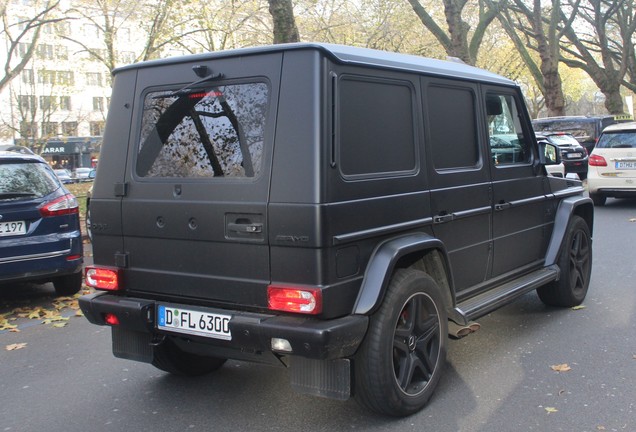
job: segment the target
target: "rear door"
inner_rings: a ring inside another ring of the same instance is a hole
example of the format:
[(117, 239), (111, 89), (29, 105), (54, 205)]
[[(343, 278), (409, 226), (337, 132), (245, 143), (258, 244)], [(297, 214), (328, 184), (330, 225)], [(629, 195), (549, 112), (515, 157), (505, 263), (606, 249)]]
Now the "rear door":
[(133, 119), (135, 127), (131, 141), (125, 183), (122, 187), (122, 225), (127, 275), (126, 285), (132, 292), (185, 302), (266, 306), (266, 287), (269, 281), (269, 248), (267, 242), (267, 206), (277, 98), (281, 64), (281, 53), (262, 56), (206, 60), (139, 69)]
[(471, 287), (475, 287), (484, 282), (488, 274), (492, 255), (492, 209), (489, 166), (483, 155), (485, 150), (480, 143), (483, 135), (478, 84), (433, 78), (423, 78), (425, 123), (427, 150), (431, 190), (431, 200), (434, 234), (444, 242), (448, 252), (455, 285), (459, 297), (469, 293)]

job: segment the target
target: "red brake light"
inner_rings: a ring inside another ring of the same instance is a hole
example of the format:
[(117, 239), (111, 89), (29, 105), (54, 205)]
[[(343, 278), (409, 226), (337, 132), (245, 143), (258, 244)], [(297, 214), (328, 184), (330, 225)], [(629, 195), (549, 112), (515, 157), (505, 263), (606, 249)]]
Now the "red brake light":
[(70, 194), (65, 195), (47, 203), (42, 206), (39, 210), (42, 217), (60, 216), (70, 214), (79, 214), (79, 205), (77, 200), (74, 195)]
[(268, 301), (269, 309), (288, 312), (308, 314), (318, 314), (322, 312), (322, 291), (317, 288), (297, 287), (299, 288), (290, 287), (268, 286)]
[(593, 154), (589, 156), (588, 164), (591, 166), (607, 166), (607, 163), (604, 157), (603, 157), (599, 155)]
[(117, 316), (111, 313), (108, 313), (104, 315), (104, 321), (108, 324), (112, 326), (115, 326), (120, 324), (119, 320)]
[(119, 269), (99, 267), (95, 267), (87, 266), (85, 273), (85, 282), (87, 286), (101, 290), (116, 291), (122, 289), (119, 282)]

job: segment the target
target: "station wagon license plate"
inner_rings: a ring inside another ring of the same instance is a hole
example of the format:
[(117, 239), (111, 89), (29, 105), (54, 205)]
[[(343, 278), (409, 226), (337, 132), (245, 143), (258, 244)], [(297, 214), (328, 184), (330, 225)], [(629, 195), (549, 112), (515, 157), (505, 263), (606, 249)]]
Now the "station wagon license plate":
[(25, 221), (13, 221), (9, 222), (0, 222), (0, 236), (9, 236), (22, 235), (26, 234), (26, 225)]
[(202, 311), (186, 309), (174, 306), (157, 305), (157, 328), (161, 330), (225, 340), (231, 340), (232, 338), (229, 326), (229, 322), (232, 317), (229, 315), (214, 313), (207, 311)]
[(636, 169), (636, 161), (616, 161), (615, 164), (616, 169)]

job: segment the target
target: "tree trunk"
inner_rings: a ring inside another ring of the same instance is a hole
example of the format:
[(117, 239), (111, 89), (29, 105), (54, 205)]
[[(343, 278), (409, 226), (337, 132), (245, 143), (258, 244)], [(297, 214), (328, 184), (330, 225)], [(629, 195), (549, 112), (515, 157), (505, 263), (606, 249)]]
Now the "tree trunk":
[(270, 14), (272, 15), (274, 27), (273, 31), (275, 44), (294, 42), (299, 42), (300, 40), (298, 29), (295, 22), (293, 11), (293, 6), (291, 0), (268, 0)]

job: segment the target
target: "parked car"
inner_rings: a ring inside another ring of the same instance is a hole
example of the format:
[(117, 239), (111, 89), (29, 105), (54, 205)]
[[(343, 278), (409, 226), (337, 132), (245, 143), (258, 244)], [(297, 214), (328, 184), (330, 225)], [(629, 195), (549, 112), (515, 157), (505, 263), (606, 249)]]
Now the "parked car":
[(8, 151), (15, 152), (23, 154), (34, 154), (32, 150), (27, 147), (16, 145), (0, 145), (0, 151)]
[(535, 133), (537, 140), (545, 139), (549, 142), (558, 146), (560, 150), (561, 158), (565, 168), (565, 175), (573, 173), (578, 175), (581, 180), (585, 180), (587, 176), (588, 164), (588, 156), (587, 151), (572, 135), (561, 132), (544, 132), (540, 133)]
[(62, 183), (67, 184), (74, 183), (76, 182), (74, 178), (72, 176), (69, 170), (65, 169), (55, 169), (54, 171), (55, 175), (59, 178)]
[(615, 116), (609, 115), (596, 115), (594, 116), (571, 116), (549, 117), (532, 120), (533, 127), (536, 132), (563, 132), (568, 133), (574, 136), (580, 144), (586, 148), (588, 154), (591, 153), (602, 131), (608, 126), (616, 123), (632, 121), (631, 115), (619, 115)]
[(609, 126), (602, 133), (595, 148), (589, 158), (588, 183), (589, 195), (595, 205), (601, 206), (605, 204), (607, 197), (625, 198), (630, 197), (636, 197), (636, 123), (632, 122)]
[(52, 282), (57, 293), (61, 295), (69, 295), (77, 293), (82, 285), (82, 268), (83, 258), (78, 205), (76, 198), (65, 188), (44, 159), (38, 156), (6, 152), (0, 152), (0, 284), (31, 281), (37, 283)]
[(200, 375), (219, 369), (229, 358), (289, 367), (292, 388), (303, 393), (343, 400), (353, 396), (369, 410), (397, 416), (412, 414), (426, 405), (442, 375), (448, 334), (459, 338), (479, 329), (476, 319), (535, 289), (545, 304), (568, 307), (580, 304), (586, 296), (592, 264), (591, 238), (594, 206), (579, 181), (548, 176), (542, 165), (551, 163), (536, 142), (520, 87), (509, 79), (466, 65), (368, 49), (322, 44), (288, 44), (150, 61), (116, 69), (111, 106), (130, 108), (110, 110), (90, 204), (94, 263), (86, 269), (86, 282), (98, 292), (80, 298), (80, 306), (90, 323), (111, 326), (114, 356), (149, 363), (171, 374)]
[(75, 169), (74, 174), (74, 178), (79, 182), (83, 182), (90, 181), (95, 177), (91, 178), (90, 175), (92, 170), (93, 172), (93, 169), (88, 167), (80, 167)]

